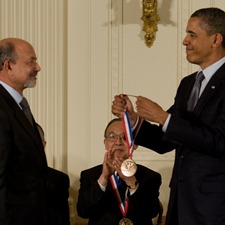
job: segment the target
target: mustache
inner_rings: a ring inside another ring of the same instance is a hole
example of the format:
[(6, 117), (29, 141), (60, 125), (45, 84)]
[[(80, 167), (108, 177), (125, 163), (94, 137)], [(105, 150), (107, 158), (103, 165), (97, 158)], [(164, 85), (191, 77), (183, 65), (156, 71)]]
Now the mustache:
[(34, 77), (37, 76), (38, 72), (32, 72), (31, 74), (30, 72), (30, 77)]

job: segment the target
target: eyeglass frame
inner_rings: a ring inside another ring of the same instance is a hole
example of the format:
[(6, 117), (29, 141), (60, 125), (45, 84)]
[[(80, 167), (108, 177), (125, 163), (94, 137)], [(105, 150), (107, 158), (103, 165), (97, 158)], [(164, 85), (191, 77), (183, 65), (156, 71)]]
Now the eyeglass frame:
[[(126, 142), (126, 137), (124, 133), (120, 134), (117, 134), (113, 132), (111, 132), (105, 136), (106, 139), (111, 142), (116, 142), (118, 139), (118, 137), (120, 141), (125, 142)], [(110, 140), (110, 136), (109, 138), (110, 135), (114, 135), (114, 137), (113, 137), (112, 136)], [(114, 139), (113, 141), (112, 138)]]

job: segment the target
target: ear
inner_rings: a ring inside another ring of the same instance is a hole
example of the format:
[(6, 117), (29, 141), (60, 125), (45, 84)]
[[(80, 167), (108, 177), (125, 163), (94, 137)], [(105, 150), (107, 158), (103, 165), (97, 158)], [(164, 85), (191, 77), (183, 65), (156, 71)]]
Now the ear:
[(3, 66), (4, 70), (10, 72), (12, 70), (11, 63), (11, 62), (8, 58), (6, 61), (5, 59)]
[(221, 33), (218, 33), (214, 34), (214, 41), (212, 45), (213, 47), (217, 47), (221, 45), (223, 40), (223, 37)]

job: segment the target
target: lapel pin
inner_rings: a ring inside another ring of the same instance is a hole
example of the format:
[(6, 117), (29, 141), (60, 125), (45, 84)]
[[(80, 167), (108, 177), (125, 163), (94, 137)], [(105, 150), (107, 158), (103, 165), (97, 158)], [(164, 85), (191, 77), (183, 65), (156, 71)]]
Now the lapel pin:
[(215, 86), (211, 86), (211, 89), (215, 89)]

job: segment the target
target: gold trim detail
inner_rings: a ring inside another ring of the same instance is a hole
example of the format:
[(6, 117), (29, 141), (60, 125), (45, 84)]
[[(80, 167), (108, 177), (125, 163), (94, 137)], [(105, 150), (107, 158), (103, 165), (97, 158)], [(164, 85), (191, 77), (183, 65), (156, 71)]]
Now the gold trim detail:
[(157, 23), (160, 19), (160, 18), (157, 11), (157, 0), (143, 0), (143, 15), (141, 18), (144, 22), (142, 30), (146, 32), (145, 37), (144, 35), (145, 40), (145, 44), (149, 47), (151, 47), (152, 46), (155, 39), (156, 30), (157, 32), (158, 30)]

